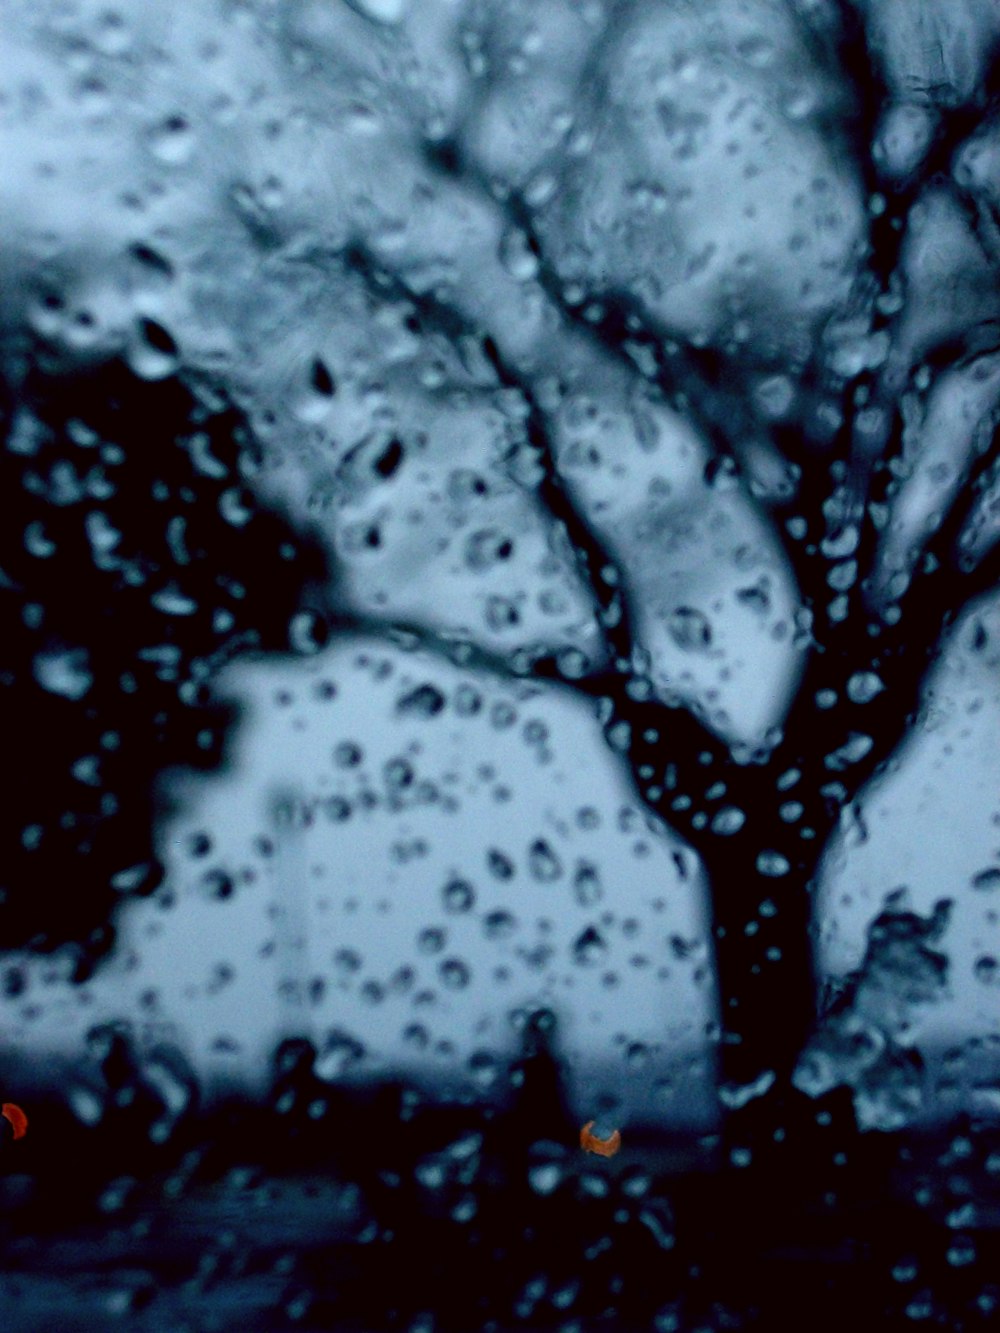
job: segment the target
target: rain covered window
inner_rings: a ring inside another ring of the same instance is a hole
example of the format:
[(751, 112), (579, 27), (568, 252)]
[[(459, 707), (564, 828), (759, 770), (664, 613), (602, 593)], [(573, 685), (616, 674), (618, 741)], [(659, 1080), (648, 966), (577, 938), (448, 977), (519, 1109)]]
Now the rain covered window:
[(5, 777), (0, 842), (0, 1328), (15, 1330), (293, 1329), (423, 1333), (840, 1328), (991, 1328), (1000, 1291), (1000, 11), (989, 0), (0, 0), (0, 675)]

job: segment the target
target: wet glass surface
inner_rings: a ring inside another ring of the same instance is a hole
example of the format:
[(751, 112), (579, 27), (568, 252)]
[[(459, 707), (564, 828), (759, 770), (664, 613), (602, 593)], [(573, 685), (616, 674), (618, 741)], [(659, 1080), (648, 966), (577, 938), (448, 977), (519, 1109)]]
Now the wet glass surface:
[(0, 0), (0, 340), (2, 687), (6, 772), (0, 884), (0, 1096), (26, 1114), (0, 1117), (0, 1324), (10, 1329), (556, 1331), (841, 1328), (863, 1308), (880, 1328), (990, 1328), (1000, 1296), (1000, 471), (999, 13), (993, 0), (192, 0), (171, 4)]

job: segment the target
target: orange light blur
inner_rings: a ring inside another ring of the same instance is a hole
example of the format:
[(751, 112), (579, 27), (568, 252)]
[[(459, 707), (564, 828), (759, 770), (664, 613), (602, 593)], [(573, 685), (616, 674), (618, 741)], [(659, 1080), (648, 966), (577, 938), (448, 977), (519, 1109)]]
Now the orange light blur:
[(0, 1107), (0, 1113), (11, 1124), (13, 1131), (13, 1136), (15, 1140), (22, 1138), (26, 1134), (28, 1126), (28, 1119), (25, 1113), (18, 1105), (11, 1103), (3, 1103)]
[(601, 1139), (590, 1132), (595, 1121), (591, 1120), (580, 1129), (580, 1146), (586, 1151), (606, 1157), (614, 1156), (619, 1150), (621, 1146), (621, 1136), (619, 1130), (615, 1129), (607, 1139)]

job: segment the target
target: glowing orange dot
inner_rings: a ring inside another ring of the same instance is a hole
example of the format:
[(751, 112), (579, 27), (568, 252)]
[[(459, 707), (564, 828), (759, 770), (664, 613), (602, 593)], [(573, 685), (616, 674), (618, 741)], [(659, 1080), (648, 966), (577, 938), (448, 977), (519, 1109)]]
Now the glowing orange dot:
[(22, 1138), (26, 1134), (28, 1126), (28, 1119), (25, 1113), (18, 1105), (11, 1103), (3, 1103), (0, 1107), (0, 1113), (11, 1124), (13, 1131), (13, 1136), (15, 1140)]
[(606, 1140), (595, 1136), (590, 1132), (595, 1121), (591, 1120), (580, 1129), (580, 1146), (586, 1151), (606, 1157), (610, 1157), (616, 1154), (621, 1146), (621, 1138), (620, 1131), (616, 1129)]

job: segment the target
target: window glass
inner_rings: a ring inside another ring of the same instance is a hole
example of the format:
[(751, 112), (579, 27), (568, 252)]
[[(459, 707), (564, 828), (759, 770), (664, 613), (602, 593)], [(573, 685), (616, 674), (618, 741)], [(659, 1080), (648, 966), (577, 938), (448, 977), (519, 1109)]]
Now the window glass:
[(1, 0), (0, 193), (0, 691), (6, 764), (0, 888), (0, 1321), (8, 1329), (301, 1329), (441, 1331), (840, 1328), (862, 1307), (880, 1327), (989, 1328), (995, 1315), (1000, 1106), (1000, 657), (1000, 230), (999, 14), (993, 0), (377, 0)]

